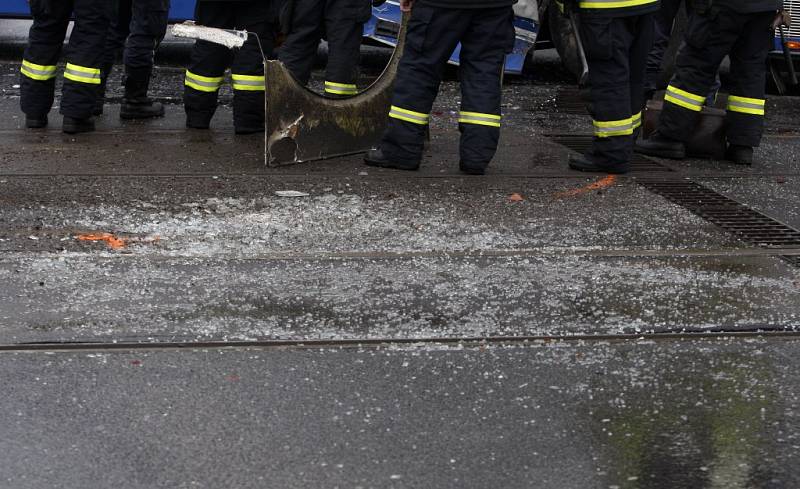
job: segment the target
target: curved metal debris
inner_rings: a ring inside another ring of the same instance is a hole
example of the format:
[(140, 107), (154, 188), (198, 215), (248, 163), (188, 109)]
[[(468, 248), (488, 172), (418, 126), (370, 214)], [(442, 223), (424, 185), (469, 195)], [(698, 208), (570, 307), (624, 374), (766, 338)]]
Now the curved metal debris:
[(274, 166), (313, 161), (366, 151), (378, 142), (385, 126), (398, 66), (404, 50), (406, 26), (409, 18), (405, 14), (398, 38), (398, 44), (385, 70), (373, 84), (356, 96), (345, 99), (335, 99), (319, 95), (298, 83), (282, 63), (274, 60), (265, 60), (265, 73), (267, 90), (265, 104), (266, 118), (265, 163)]

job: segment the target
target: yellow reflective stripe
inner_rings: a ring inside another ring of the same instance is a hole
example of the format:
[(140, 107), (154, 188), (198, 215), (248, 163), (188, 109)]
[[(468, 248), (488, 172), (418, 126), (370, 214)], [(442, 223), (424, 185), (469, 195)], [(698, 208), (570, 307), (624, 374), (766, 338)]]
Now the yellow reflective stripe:
[(729, 96), (728, 101), (727, 110), (729, 111), (761, 116), (765, 115), (765, 99), (758, 99), (735, 96)]
[(30, 62), (26, 60), (23, 60), (20, 70), (22, 74), (34, 80), (45, 81), (53, 78), (56, 76), (57, 66), (53, 65), (41, 65)]
[(58, 70), (56, 65), (41, 65), (33, 63), (27, 60), (23, 59), (22, 65), (34, 70), (43, 71), (54, 71)]
[(101, 84), (101, 73), (99, 68), (84, 67), (67, 62), (64, 73), (64, 78), (78, 83), (95, 84)]
[(100, 75), (100, 69), (98, 68), (85, 67), (78, 65), (73, 64), (68, 62), (66, 65), (66, 69), (71, 71), (88, 75)]
[(215, 77), (208, 77), (200, 75), (193, 73), (186, 69), (186, 76), (198, 81), (210, 83), (214, 83), (221, 84), (224, 78), (223, 76)]
[(632, 122), (632, 126), (634, 130), (638, 128), (642, 125), (642, 112), (640, 112), (631, 117)]
[(671, 85), (667, 87), (667, 92), (681, 97), (689, 100), (693, 102), (697, 102), (698, 104), (702, 105), (706, 102), (706, 98), (701, 95), (696, 95), (691, 92), (688, 92), (677, 87)]
[(348, 84), (326, 81), (325, 82), (325, 92), (334, 94), (343, 95), (354, 95), (358, 93), (357, 85), (353, 84)]
[(430, 115), (404, 109), (392, 105), (388, 116), (393, 118), (421, 125), (427, 125), (430, 119)]
[(599, 121), (593, 120), (594, 132), (594, 136), (602, 138), (607, 137), (632, 135), (633, 133), (632, 118), (612, 121)]
[(265, 77), (262, 75), (246, 75), (232, 74), (233, 86), (233, 90), (252, 91), (265, 91)]
[(597, 9), (604, 8), (621, 8), (638, 6), (656, 3), (659, 0), (593, 0), (591, 1), (581, 1), (578, 5), (582, 8), (593, 8)]
[(473, 112), (461, 111), (458, 121), (461, 123), (470, 124), (481, 125), (493, 127), (502, 127), (500, 122), (502, 118), (500, 115)]
[(185, 79), (185, 85), (197, 90), (205, 92), (214, 92), (218, 90), (223, 81), (223, 76), (215, 77), (209, 77), (198, 75), (186, 70)]
[(702, 110), (705, 102), (705, 97), (688, 92), (670, 85), (667, 89), (664, 100), (692, 111), (699, 112)]
[(697, 95), (687, 91), (678, 88), (671, 85), (667, 86), (667, 91), (684, 97), (695, 102), (702, 104), (704, 104), (707, 98), (701, 95)]

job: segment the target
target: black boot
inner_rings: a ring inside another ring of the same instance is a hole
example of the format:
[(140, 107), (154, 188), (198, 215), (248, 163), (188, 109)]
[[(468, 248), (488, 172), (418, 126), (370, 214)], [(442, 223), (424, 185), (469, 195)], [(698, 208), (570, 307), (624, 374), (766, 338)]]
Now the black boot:
[(392, 161), (385, 157), (381, 149), (370, 149), (364, 157), (365, 164), (371, 166), (410, 171), (414, 171), (419, 169), (419, 163)]
[(103, 115), (107, 81), (113, 68), (113, 64), (105, 63), (101, 67), (101, 82), (98, 87), (98, 91), (93, 112), (93, 116), (98, 116)]
[(626, 162), (622, 162), (612, 165), (600, 165), (592, 161), (587, 156), (571, 156), (569, 160), (569, 167), (574, 170), (585, 172), (597, 173), (620, 174), (627, 174), (630, 170), (630, 164)]
[(484, 175), (486, 170), (487, 165), (468, 164), (462, 161), (459, 165), (460, 171), (465, 174), (470, 175)]
[(634, 150), (638, 153), (653, 156), (671, 159), (683, 159), (686, 155), (686, 151), (685, 144), (681, 141), (676, 140), (662, 135), (656, 130), (648, 139), (643, 139), (639, 140), (635, 143)]
[(120, 112), (120, 119), (144, 119), (164, 116), (165, 111), (163, 106), (160, 102), (156, 102), (147, 97), (152, 68), (151, 67), (141, 68), (132, 68), (126, 66), (125, 93)]
[(752, 165), (753, 161), (753, 148), (749, 146), (737, 145), (731, 144), (727, 149), (725, 155), (726, 160), (742, 165)]
[(48, 124), (48, 118), (46, 114), (43, 116), (34, 117), (30, 116), (26, 116), (26, 128), (34, 129), (38, 129), (45, 128)]
[(62, 128), (63, 132), (69, 134), (73, 134), (91, 132), (95, 131), (95, 126), (93, 118), (89, 117), (85, 119), (80, 119), (67, 116), (64, 116)]

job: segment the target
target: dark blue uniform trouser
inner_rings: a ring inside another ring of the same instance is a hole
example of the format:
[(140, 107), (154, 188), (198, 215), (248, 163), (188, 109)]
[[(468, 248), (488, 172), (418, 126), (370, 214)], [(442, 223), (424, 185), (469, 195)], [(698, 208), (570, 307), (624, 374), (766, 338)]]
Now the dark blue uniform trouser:
[(371, 14), (371, 0), (295, 0), (289, 33), (279, 51), (279, 58), (300, 83), (307, 84), (310, 77), (320, 40), (324, 37), (328, 43), (328, 57), (325, 90), (328, 95), (354, 95), (358, 92), (356, 85), (360, 48), (363, 36), (363, 26)]
[[(693, 14), (691, 7), (691, 1), (683, 0), (661, 0), (660, 9), (655, 15), (654, 36), (653, 45), (648, 55), (646, 64), (645, 87), (646, 98), (651, 98), (654, 92), (662, 87), (659, 83), (662, 73), (663, 60), (673, 36), (674, 24), (683, 5), (687, 8), (689, 16)], [(709, 92), (706, 104), (710, 106), (714, 105), (721, 83), (718, 75)]]
[(123, 64), (133, 69), (153, 67), (155, 50), (165, 36), (167, 25), (170, 0), (116, 0), (117, 6), (107, 37), (104, 64), (112, 65), (119, 54), (124, 52), (123, 57)]
[(513, 9), (509, 7), (482, 9), (455, 9), (432, 7), (422, 4), (415, 5), (408, 27), (405, 49), (398, 71), (387, 128), (379, 147), (390, 161), (417, 165), (420, 161), (431, 110), (448, 60), (460, 41), (460, 78), (462, 95), (459, 128), (461, 133), (460, 156), (463, 165), (481, 168), (486, 167), (495, 154), (499, 139), (501, 120), (501, 75), (506, 55), (513, 47), (515, 38)]
[(241, 49), (233, 51), (223, 46), (200, 40), (195, 43), (186, 73), (184, 96), (184, 104), (188, 122), (192, 125), (207, 125), (213, 116), (217, 105), (218, 91), (223, 82), (225, 71), (230, 66), (234, 97), (233, 107), (234, 115), (234, 124), (237, 129), (264, 127), (265, 86), (263, 59), (273, 55), (277, 19), (271, 2), (267, 0), (248, 2), (205, 1), (197, 3), (195, 18), (200, 25), (226, 29), (243, 29), (258, 35), (264, 50), (263, 57), (256, 36), (250, 36)]
[(651, 93), (658, 89), (658, 80), (661, 75), (663, 59), (671, 40), (675, 20), (685, 0), (661, 0), (659, 11), (654, 16), (654, 34), (652, 47), (648, 55), (646, 63), (645, 88), (646, 93)]
[(31, 0), (30, 4), (33, 20), (21, 69), (21, 109), (28, 117), (39, 118), (46, 116), (53, 104), (57, 67), (70, 18), (74, 14), (76, 20), (66, 51), (66, 62), (60, 112), (66, 116), (82, 119), (90, 117), (94, 109), (97, 92), (101, 79), (100, 70), (111, 13), (109, 0)]
[(653, 33), (653, 14), (616, 17), (582, 15), (580, 28), (589, 67), (588, 86), (588, 110), (593, 120), (594, 137), (592, 147), (586, 155), (587, 159), (601, 166), (613, 166), (629, 162), (632, 154), (634, 136), (641, 125), (641, 112), (644, 106), (644, 80), (646, 59), (652, 43)]
[(712, 9), (704, 15), (695, 14), (691, 17), (685, 43), (676, 59), (676, 71), (666, 91), (664, 108), (659, 120), (658, 132), (670, 138), (685, 141), (689, 139), (710, 88), (713, 84), (720, 65), (726, 55), (730, 57), (730, 86), (726, 120), (726, 137), (730, 144), (755, 147), (760, 144), (764, 125), (766, 60), (774, 35), (772, 24), (775, 12), (743, 13), (720, 7)]

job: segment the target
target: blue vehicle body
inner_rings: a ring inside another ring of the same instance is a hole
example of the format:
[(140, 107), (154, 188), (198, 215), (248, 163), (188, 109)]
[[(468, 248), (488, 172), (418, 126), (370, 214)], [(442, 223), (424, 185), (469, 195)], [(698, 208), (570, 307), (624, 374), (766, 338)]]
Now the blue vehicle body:
[[(402, 15), (400, 11), (398, 2), (390, 0), (378, 7), (373, 7), (373, 15), (365, 26), (364, 36), (390, 46), (396, 45), (397, 40), (396, 36), (398, 31)], [(517, 16), (514, 21), (517, 34), (513, 52), (507, 56), (505, 71), (512, 74), (521, 74), (526, 55), (534, 46), (539, 30), (538, 22), (531, 19)], [(451, 64), (459, 64), (460, 45), (458, 46), (450, 59)]]
[[(30, 11), (29, 6), (26, 0), (0, 0), (0, 17), (13, 18), (23, 18), (30, 17)], [(195, 0), (171, 0), (170, 20), (177, 21), (193, 18)]]
[[(376, 42), (389, 46), (396, 46), (396, 35), (399, 28), (401, 16), (398, 2), (390, 0), (379, 7), (373, 7), (373, 15), (365, 26), (364, 35)], [(515, 22), (517, 33), (516, 43), (513, 52), (507, 57), (506, 68), (507, 73), (516, 74), (521, 73), (526, 55), (534, 46), (539, 29), (538, 23), (532, 19), (517, 17)], [(30, 16), (29, 8), (26, 0), (0, 0), (0, 17), (9, 17), (22, 18)], [(194, 12), (195, 0), (171, 0), (170, 20), (176, 22), (193, 18)], [(460, 45), (451, 58), (451, 63), (458, 64)]]

